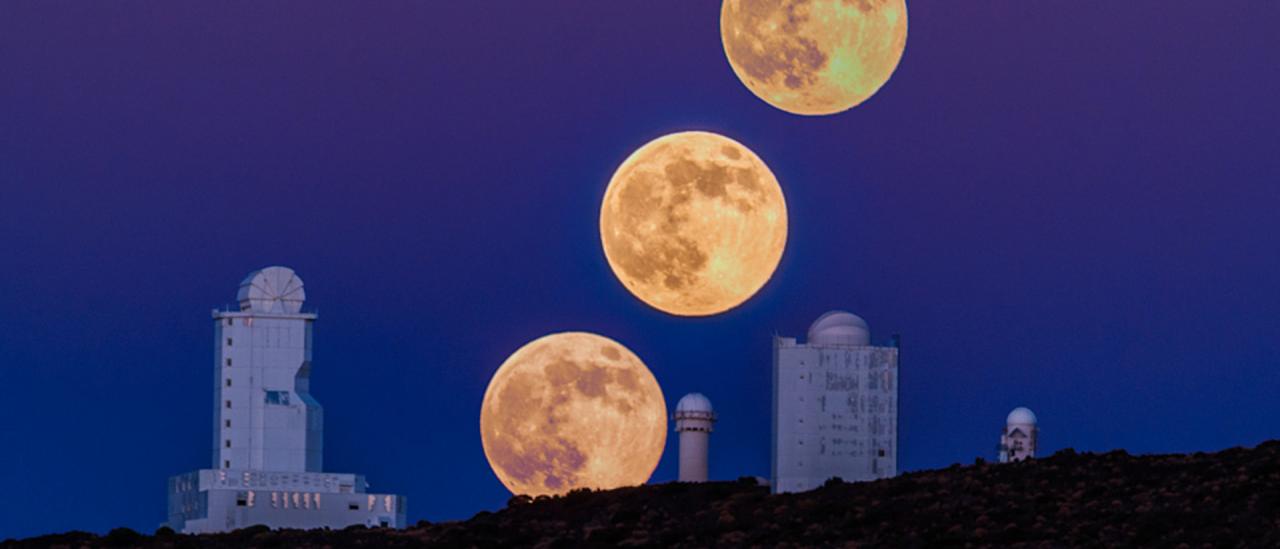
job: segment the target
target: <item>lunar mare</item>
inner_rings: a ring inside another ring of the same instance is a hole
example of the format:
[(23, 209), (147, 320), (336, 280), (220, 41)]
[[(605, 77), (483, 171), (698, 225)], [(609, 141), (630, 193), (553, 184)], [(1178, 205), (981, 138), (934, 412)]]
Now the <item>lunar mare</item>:
[(495, 373), (483, 397), (480, 425), (484, 452), (495, 474), (512, 493), (534, 496), (560, 494), (579, 488), (603, 489), (644, 484), (655, 469), (666, 445), (666, 404), (657, 381), (640, 359), (626, 347), (608, 338), (582, 331), (548, 335), (530, 342), (512, 354)]
[(888, 81), (902, 57), (907, 37), (907, 10), (905, 0), (724, 0), (721, 12), (721, 37), (726, 55), (736, 75), (755, 95), (779, 109), (800, 115), (825, 115), (844, 111), (867, 100)]
[(664, 136), (644, 145), (623, 162), (610, 181), (601, 208), (600, 225), (602, 244), (610, 267), (624, 286), (642, 301), (664, 312), (684, 316), (705, 316), (727, 311), (753, 296), (770, 279), (784, 251), (787, 232), (787, 214), (784, 196), (775, 176), (755, 153), (732, 139), (709, 132), (683, 132)]

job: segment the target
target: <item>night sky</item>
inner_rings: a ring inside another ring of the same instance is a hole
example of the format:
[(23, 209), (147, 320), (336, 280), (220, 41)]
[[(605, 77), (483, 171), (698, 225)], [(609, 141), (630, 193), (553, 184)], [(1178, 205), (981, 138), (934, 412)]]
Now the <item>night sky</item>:
[[(661, 384), (669, 407), (691, 390), (708, 394), (721, 417), (711, 441), (712, 478), (769, 475), (771, 335), (800, 336), (823, 311), (842, 307), (868, 319), (875, 342), (901, 333), (901, 469), (916, 470), (993, 457), (1006, 412), (1024, 404), (1040, 415), (1043, 450), (1211, 451), (1280, 436), (1280, 138), (1280, 3), (1259, 1), (911, 2), (907, 49), (895, 76), (871, 100), (843, 114), (817, 118), (788, 115), (755, 98), (734, 76), (720, 46), (717, 1), (270, 3), (0, 2), (0, 488), (0, 538), (125, 526), (149, 532), (166, 519), (166, 477), (210, 465), (213, 331), (210, 309), (233, 304), (238, 283), (249, 271), (272, 264), (290, 265), (306, 282), (309, 309), (317, 311), (312, 392), (325, 407), (325, 469), (366, 474), (374, 490), (408, 495), (410, 521), (455, 519), (503, 506), (509, 495), (485, 462), (477, 427), (481, 398), (490, 377), (507, 355), (532, 338), (558, 331), (587, 329), (619, 340), (644, 359)], [(784, 186), (790, 217), (788, 248), (771, 282), (747, 304), (717, 317), (668, 317), (633, 298), (611, 274), (598, 241), (599, 204), (611, 173), (632, 150), (661, 134), (694, 129), (724, 133), (758, 152)], [(654, 482), (676, 477), (676, 437), (671, 436)]]

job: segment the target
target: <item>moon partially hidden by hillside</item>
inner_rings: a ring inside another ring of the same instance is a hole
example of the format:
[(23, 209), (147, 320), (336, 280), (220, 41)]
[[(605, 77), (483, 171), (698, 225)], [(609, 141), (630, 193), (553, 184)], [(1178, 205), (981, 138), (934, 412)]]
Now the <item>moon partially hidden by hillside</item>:
[(727, 137), (707, 132), (684, 132), (663, 136), (643, 146), (622, 163), (608, 185), (601, 209), (600, 225), (602, 244), (610, 267), (626, 288), (642, 301), (664, 312), (684, 316), (704, 316), (724, 312), (744, 302), (758, 291), (772, 275), (784, 251), (787, 232), (787, 214), (784, 196), (775, 176), (758, 156), (741, 144)]
[(907, 10), (905, 0), (724, 0), (721, 12), (721, 35), (725, 53), (736, 75), (755, 95), (779, 109), (799, 115), (825, 115), (844, 111), (865, 101), (886, 83), (896, 68), (904, 52), (907, 33)]
[(623, 345), (603, 336), (582, 332), (550, 334), (526, 344), (510, 356), (494, 375), (484, 395), (480, 421), (483, 448), (494, 473), (512, 493), (534, 496), (560, 494), (579, 488), (605, 489), (643, 484), (650, 478), (664, 450), (667, 426), (665, 401), (656, 379), (639, 358)]

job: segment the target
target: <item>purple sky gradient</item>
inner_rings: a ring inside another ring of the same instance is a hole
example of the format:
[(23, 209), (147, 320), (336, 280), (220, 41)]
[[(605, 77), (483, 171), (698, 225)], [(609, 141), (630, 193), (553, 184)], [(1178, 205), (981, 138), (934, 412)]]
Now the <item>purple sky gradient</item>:
[[(845, 307), (869, 320), (875, 341), (902, 334), (901, 466), (910, 471), (992, 456), (1005, 413), (1024, 404), (1040, 415), (1044, 447), (1149, 452), (1208, 450), (1260, 442), (1280, 432), (1280, 61), (1280, 3), (1248, 1), (912, 2), (907, 53), (892, 80), (866, 104), (831, 118), (794, 117), (759, 102), (736, 80), (719, 47), (717, 1), (272, 3), (0, 2), (0, 487), (0, 538), (69, 530), (154, 529), (165, 517), (165, 477), (209, 465), (212, 333), (208, 310), (231, 303), (243, 275), (270, 263), (293, 266), (307, 283), (308, 308), (318, 309), (313, 392), (326, 409), (326, 470), (367, 474), (375, 489), (409, 495), (410, 519), (451, 520), (504, 505), (508, 495), (484, 461), (478, 430), (479, 403), (490, 376), (506, 356), (527, 341), (553, 331), (588, 330), (616, 338), (647, 361), (673, 404), (686, 391), (707, 393), (722, 417), (712, 440), (712, 477), (769, 474), (770, 335), (799, 335), (824, 310)], [(681, 320), (646, 308), (612, 277), (597, 241), (598, 204), (612, 170), (636, 147), (664, 133), (694, 129), (722, 132), (754, 149), (780, 178), (790, 209), (790, 241), (775, 278), (746, 305), (715, 318)], [(675, 478), (673, 436), (654, 481)]]

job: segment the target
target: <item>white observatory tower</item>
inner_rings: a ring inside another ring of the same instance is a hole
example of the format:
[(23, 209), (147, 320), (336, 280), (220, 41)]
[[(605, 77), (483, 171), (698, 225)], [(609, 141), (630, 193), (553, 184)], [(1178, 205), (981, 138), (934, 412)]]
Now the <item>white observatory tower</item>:
[(830, 311), (817, 319), (809, 329), (807, 341), (802, 345), (794, 338), (774, 337), (772, 487), (774, 493), (807, 491), (818, 487), (833, 476), (847, 481), (864, 481), (892, 477), (897, 474), (898, 356), (897, 338), (888, 346), (872, 346), (868, 325), (862, 318), (844, 311)]
[(712, 431), (716, 416), (708, 399), (700, 393), (689, 393), (678, 402), (674, 416), (676, 424), (675, 430), (679, 433), (679, 466), (678, 481), (683, 482), (706, 482), (708, 478), (708, 464), (709, 436)]
[(168, 526), (182, 533), (223, 532), (258, 524), (279, 528), (339, 528), (354, 525), (403, 527), (405, 523), (406, 502), (403, 496), (367, 493), (368, 484), (361, 475), (322, 472), (322, 407), (310, 393), (312, 366), (312, 326), (318, 315), (301, 311), (306, 296), (301, 279), (290, 268), (275, 266), (252, 272), (242, 281), (237, 295), (239, 311), (213, 310), (215, 340), (212, 467), (170, 478)]
[(1037, 447), (1038, 435), (1037, 417), (1031, 410), (1025, 407), (1016, 407), (1007, 417), (1006, 426), (1002, 434), (999, 449), (999, 462), (1004, 463), (1022, 460), (1035, 457)]

